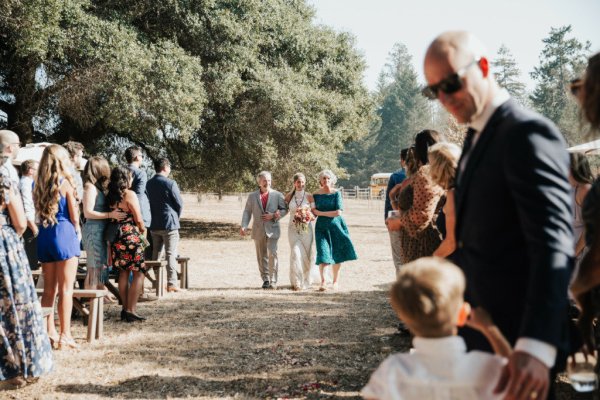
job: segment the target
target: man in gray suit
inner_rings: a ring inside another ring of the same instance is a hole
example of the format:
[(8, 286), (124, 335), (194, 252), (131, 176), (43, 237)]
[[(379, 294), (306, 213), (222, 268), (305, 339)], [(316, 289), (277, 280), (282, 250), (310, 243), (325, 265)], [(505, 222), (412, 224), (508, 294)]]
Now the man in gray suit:
[(248, 197), (243, 215), (240, 232), (242, 236), (246, 235), (248, 226), (253, 217), (253, 223), (251, 236), (255, 243), (257, 259), (260, 273), (263, 281), (262, 289), (275, 289), (277, 283), (278, 271), (277, 242), (280, 236), (280, 231), (279, 220), (288, 212), (285, 203), (282, 193), (271, 189), (271, 174), (267, 171), (263, 171), (258, 174), (257, 179), (259, 186), (259, 190), (251, 193)]

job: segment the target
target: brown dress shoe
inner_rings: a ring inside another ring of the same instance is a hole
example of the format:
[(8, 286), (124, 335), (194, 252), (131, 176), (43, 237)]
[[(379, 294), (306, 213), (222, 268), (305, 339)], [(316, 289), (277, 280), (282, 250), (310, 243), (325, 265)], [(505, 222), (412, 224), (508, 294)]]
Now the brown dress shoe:
[(167, 288), (167, 292), (180, 292), (181, 290), (178, 286), (172, 285), (168, 285)]

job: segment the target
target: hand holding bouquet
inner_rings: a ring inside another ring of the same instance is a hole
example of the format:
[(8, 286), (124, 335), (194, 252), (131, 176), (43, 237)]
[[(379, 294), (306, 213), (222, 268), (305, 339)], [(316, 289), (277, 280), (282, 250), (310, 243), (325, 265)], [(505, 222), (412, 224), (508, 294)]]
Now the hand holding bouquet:
[(296, 227), (297, 232), (300, 233), (308, 231), (308, 224), (316, 218), (308, 205), (303, 205), (297, 208), (293, 218), (293, 222)]

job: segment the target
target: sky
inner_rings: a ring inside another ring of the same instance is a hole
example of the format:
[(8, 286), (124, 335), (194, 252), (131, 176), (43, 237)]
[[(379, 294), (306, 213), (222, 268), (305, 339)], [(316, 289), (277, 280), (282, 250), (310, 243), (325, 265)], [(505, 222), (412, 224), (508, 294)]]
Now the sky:
[(535, 86), (528, 73), (537, 65), (543, 45), (542, 39), (547, 37), (552, 27), (572, 25), (572, 36), (583, 42), (590, 40), (592, 53), (600, 51), (600, 0), (501, 0), (495, 1), (477, 0), (418, 0), (409, 2), (404, 0), (307, 0), (316, 10), (316, 23), (332, 27), (338, 31), (350, 32), (356, 37), (358, 50), (364, 55), (367, 65), (364, 80), (369, 89), (374, 90), (378, 76), (386, 62), (389, 53), (396, 42), (404, 43), (413, 57), (413, 63), (422, 80), (422, 61), (428, 45), (440, 33), (447, 30), (461, 29), (471, 31), (485, 43), (491, 55), (495, 55), (501, 44), (505, 44), (513, 54), (521, 70), (522, 80), (531, 89)]

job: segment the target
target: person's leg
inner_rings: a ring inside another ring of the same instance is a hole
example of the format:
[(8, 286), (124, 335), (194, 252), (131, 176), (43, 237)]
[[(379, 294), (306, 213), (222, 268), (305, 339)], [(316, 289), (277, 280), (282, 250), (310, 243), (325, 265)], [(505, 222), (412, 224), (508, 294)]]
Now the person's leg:
[(324, 263), (319, 265), (319, 269), (321, 280), (321, 284), (319, 290), (325, 290), (325, 276), (324, 274), (325, 268), (329, 265)]
[(256, 255), (258, 264), (259, 272), (264, 283), (265, 282), (269, 283), (268, 259), (267, 248), (267, 240), (266, 236), (255, 238), (254, 243), (255, 241)]
[(122, 310), (127, 311), (132, 311), (128, 308), (129, 276), (130, 272), (128, 270), (124, 271), (122, 269), (119, 273), (118, 287), (121, 300), (122, 304)]
[(277, 247), (278, 239), (268, 238), (267, 241), (268, 263), (269, 273), (269, 280), (272, 287), (275, 289), (278, 281), (278, 262)]
[(71, 259), (56, 262), (56, 274), (58, 286), (59, 301), (58, 304), (58, 311), (60, 323), (60, 333), (61, 337), (72, 338), (71, 331), (71, 317), (73, 302), (73, 288), (77, 272), (78, 258), (76, 257), (69, 258)]
[(388, 231), (389, 234), (392, 253), (392, 257), (394, 266), (395, 267), (396, 275), (397, 276), (400, 270), (401, 264), (402, 266), (401, 259), (401, 243), (400, 238), (399, 231)]
[(167, 232), (164, 239), (167, 264), (167, 286), (177, 287), (177, 253), (179, 238), (179, 230), (172, 230)]
[(336, 289), (338, 288), (338, 284), (339, 272), (341, 267), (341, 263), (335, 263), (337, 264), (333, 264), (332, 268), (333, 272), (333, 288)]
[(133, 280), (129, 289), (127, 299), (127, 311), (134, 313), (136, 313), (138, 299), (141, 292), (141, 288), (143, 287), (144, 273), (140, 271), (134, 271), (133, 274)]
[(163, 238), (163, 231), (156, 230), (152, 230), (151, 233), (153, 243), (152, 254), (152, 260), (158, 260), (162, 252), (163, 248), (164, 241)]
[(44, 289), (41, 301), (42, 307), (51, 307), (52, 311), (48, 316), (46, 320), (46, 327), (48, 335), (52, 340), (52, 341), (57, 343), (58, 339), (58, 334), (55, 326), (54, 313), (54, 304), (57, 291), (56, 263), (42, 263), (43, 279)]

